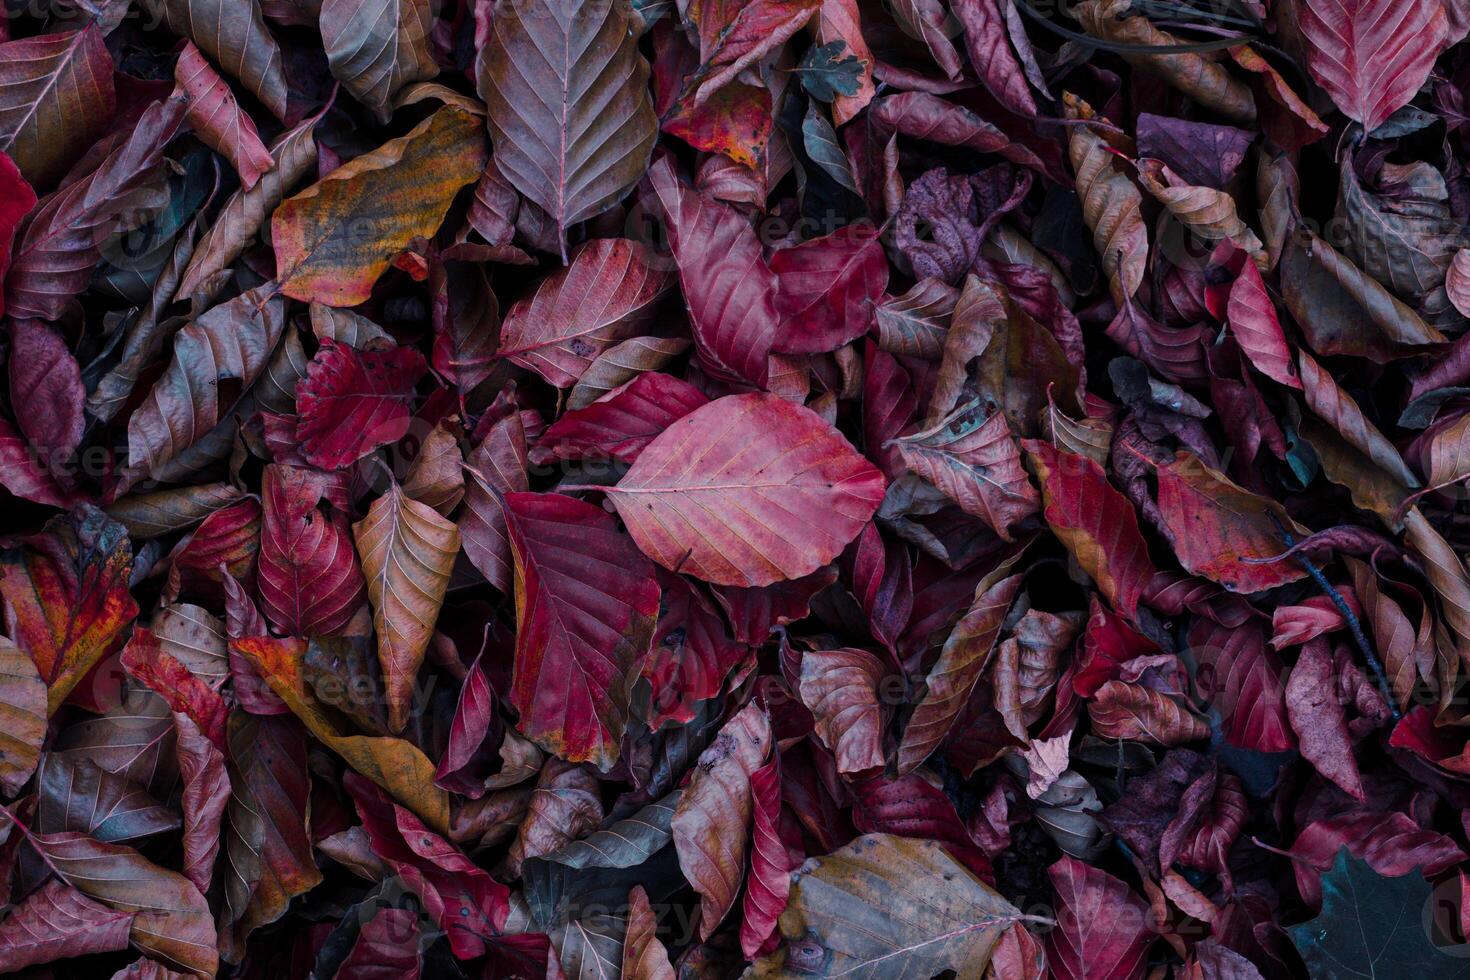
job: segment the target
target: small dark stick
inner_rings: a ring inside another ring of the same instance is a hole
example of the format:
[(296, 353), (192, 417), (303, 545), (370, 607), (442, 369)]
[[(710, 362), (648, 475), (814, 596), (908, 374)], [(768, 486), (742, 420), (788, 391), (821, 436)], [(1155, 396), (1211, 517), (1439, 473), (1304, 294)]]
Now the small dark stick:
[[(1374, 675), (1381, 692), (1395, 721), (1400, 720), (1402, 716), (1395, 699), (1382, 664), (1365, 634), (1358, 619), (1339, 592), (1331, 585), (1319, 568), (1303, 554), (1294, 555), (1294, 560), (1309, 573), (1343, 616), (1347, 622), (1355, 643), (1360, 650)], [(1291, 533), (1271, 511), (1266, 513), (1289, 549), (1296, 543)]]

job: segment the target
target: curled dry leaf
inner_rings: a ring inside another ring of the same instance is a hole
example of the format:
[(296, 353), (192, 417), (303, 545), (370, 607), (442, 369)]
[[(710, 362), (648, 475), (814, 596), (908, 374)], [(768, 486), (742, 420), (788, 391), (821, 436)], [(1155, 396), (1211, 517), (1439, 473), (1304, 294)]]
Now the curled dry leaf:
[(976, 587), (973, 603), (948, 636), (937, 660), (924, 681), (924, 691), (907, 723), (898, 751), (898, 766), (901, 773), (910, 772), (925, 760), (944, 739), (959, 717), (984, 671), (1009, 609), (1021, 586), (1021, 576), (1014, 575), (996, 580), (985, 579)]
[(754, 701), (733, 717), (699, 757), (694, 777), (680, 799), (670, 827), (681, 868), (700, 895), (700, 938), (709, 938), (733, 906), (743, 877), (749, 844), (748, 831), (753, 805), (752, 774), (763, 766), (773, 750), (771, 722), (764, 708)]
[(1132, 0), (1088, 0), (1077, 7), (1076, 14), (1086, 32), (1111, 42), (1128, 45), (1124, 58), (1151, 73), (1161, 76), (1201, 105), (1225, 117), (1242, 122), (1253, 122), (1256, 114), (1253, 97), (1245, 84), (1220, 65), (1195, 51), (1179, 50), (1188, 47), (1179, 38), (1157, 28), (1135, 6)]
[(876, 657), (861, 650), (838, 649), (825, 651), (807, 651), (802, 656), (799, 691), (802, 702), (813, 712), (818, 736), (834, 755), (838, 771), (846, 775), (862, 775), (883, 767), (884, 761), (883, 731), (884, 715), (880, 694), (887, 671)]
[(1143, 742), (1168, 748), (1209, 737), (1209, 727), (1175, 699), (1165, 694), (1139, 684), (1114, 680), (1102, 685), (1087, 708), (1094, 729), (1100, 737)]
[(1069, 151), (1085, 220), (1093, 232), (1094, 242), (1104, 270), (1109, 277), (1114, 298), (1119, 303), (1136, 293), (1143, 279), (1148, 257), (1148, 238), (1141, 211), (1142, 197), (1139, 191), (1117, 167), (1117, 158), (1099, 129), (1084, 124), (1096, 116), (1088, 104), (1069, 93), (1065, 97), (1067, 117), (1079, 123), (1070, 128)]

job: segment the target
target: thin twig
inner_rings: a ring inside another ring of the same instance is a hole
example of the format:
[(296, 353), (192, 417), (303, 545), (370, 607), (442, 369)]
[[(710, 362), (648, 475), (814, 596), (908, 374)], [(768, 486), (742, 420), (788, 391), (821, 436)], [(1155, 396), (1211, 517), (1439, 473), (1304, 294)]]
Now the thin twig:
[[(1382, 664), (1365, 634), (1360, 622), (1346, 601), (1314, 563), (1304, 555), (1298, 554), (1293, 558), (1316, 582), (1329, 598), (1347, 623), (1356, 645), (1362, 653), (1372, 672), (1394, 720), (1398, 721), (1402, 717)], [(1293, 547), (1296, 543), (1293, 535), (1271, 511), (1267, 514), (1288, 548)]]

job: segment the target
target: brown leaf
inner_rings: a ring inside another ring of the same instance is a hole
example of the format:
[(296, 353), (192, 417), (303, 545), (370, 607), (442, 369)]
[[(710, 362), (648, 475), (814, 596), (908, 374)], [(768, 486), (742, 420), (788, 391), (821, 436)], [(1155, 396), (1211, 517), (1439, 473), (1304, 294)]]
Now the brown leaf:
[(457, 191), (477, 178), (485, 166), (486, 155), (477, 117), (461, 109), (446, 106), (407, 133), (349, 161), (306, 190), (280, 204), (270, 220), (281, 292), (297, 300), (352, 307), (368, 299), (374, 283), (412, 239), (434, 235)]
[(149, 7), (155, 18), (161, 7), (169, 29), (178, 35), (189, 38), (217, 63), (227, 68), (278, 119), (286, 119), (287, 92), (282, 53), (262, 18), (259, 0), (149, 0)]
[(1320, 237), (1301, 227), (1288, 240), (1279, 270), (1283, 302), (1302, 329), (1313, 351), (1322, 356), (1347, 355), (1383, 361), (1423, 353), (1428, 346), (1444, 342), (1446, 337)]
[(321, 0), (319, 27), (331, 72), (361, 104), (371, 109), (381, 123), (389, 120), (397, 93), (412, 83), (432, 78), (439, 72), (431, 51), (430, 34), (433, 27), (434, 8), (429, 0)]
[(1114, 680), (1103, 685), (1088, 706), (1088, 713), (1095, 731), (1100, 738), (1139, 741), (1164, 747), (1171, 747), (1209, 737), (1209, 726), (1175, 699), (1143, 685)]
[(842, 649), (808, 651), (802, 654), (799, 696), (815, 718), (817, 735), (834, 755), (838, 771), (847, 776), (867, 775), (884, 765), (884, 705), (880, 699), (888, 671), (876, 657), (862, 650)]
[(437, 424), (423, 440), (403, 483), (403, 493), (408, 499), (424, 504), (447, 518), (451, 516), (464, 496), (464, 459), (459, 445), (460, 428), (457, 422), (446, 420)]
[(8, 639), (0, 637), (0, 787), (7, 796), (15, 797), (36, 769), (46, 731), (47, 705), (46, 685), (31, 658)]
[[(277, 137), (270, 149), (273, 165), (253, 187), (237, 190), (223, 205), (214, 223), (198, 242), (178, 283), (177, 294), (184, 299), (202, 291), (211, 296), (216, 292), (209, 287), (249, 245), (290, 191), (316, 166), (319, 150), (312, 133), (317, 120), (312, 118)], [(101, 404), (101, 396), (95, 393), (88, 405)]]
[(458, 528), (427, 505), (410, 499), (395, 482), (387, 494), (373, 502), (365, 519), (352, 527), (367, 584), (389, 709), (389, 729), (400, 733), (408, 720), (415, 679), (434, 628), (460, 545)]
[(826, 856), (812, 859), (794, 876), (789, 906), (781, 918), (781, 931), (789, 945), (754, 964), (754, 977), (818, 976), (930, 976), (952, 969), (964, 976), (979, 977), (1005, 931), (1022, 919), (1021, 913), (959, 863), (939, 843), (871, 833)]
[(1130, 63), (1162, 77), (1201, 105), (1230, 119), (1242, 122), (1253, 122), (1256, 116), (1254, 100), (1249, 89), (1218, 64), (1192, 51), (1170, 51), (1185, 46), (1182, 39), (1157, 28), (1141, 13), (1134, 11), (1132, 0), (1087, 0), (1077, 6), (1075, 15), (1089, 34), (1112, 42), (1131, 46), (1121, 56)]
[(1094, 112), (1088, 104), (1070, 93), (1064, 93), (1067, 118), (1080, 123), (1069, 127), (1069, 151), (1085, 220), (1093, 232), (1095, 246), (1101, 258), (1103, 271), (1108, 275), (1115, 303), (1134, 295), (1143, 281), (1148, 257), (1148, 238), (1141, 211), (1142, 195), (1129, 179), (1115, 168), (1115, 156), (1105, 138), (1092, 128), (1081, 123), (1094, 118)]
[(376, 783), (441, 834), (449, 828), (448, 795), (434, 784), (435, 767), (415, 745), (401, 739), (344, 733), (338, 723), (329, 716), (306, 684), (301, 670), (306, 643), (299, 640), (276, 640), (265, 637), (249, 637), (231, 641), (231, 650), (240, 653), (253, 665), (274, 692), (318, 739), (342, 756), (353, 768)]
[(975, 591), (973, 603), (946, 639), (938, 659), (925, 679), (923, 692), (905, 728), (898, 752), (898, 772), (905, 774), (912, 771), (934, 751), (950, 731), (984, 672), (1008, 611), (1020, 588), (1022, 576), (1003, 577), (1009, 568), (1003, 565), (980, 582)]
[(996, 334), (1006, 323), (1006, 310), (1002, 298), (993, 285), (973, 275), (968, 275), (953, 308), (948, 329), (944, 336), (939, 369), (929, 403), (930, 425), (936, 425), (956, 407), (969, 375), (969, 364), (986, 351)]
[(676, 809), (671, 826), (681, 869), (701, 897), (700, 939), (706, 939), (714, 932), (735, 902), (744, 875), (752, 805), (751, 774), (763, 765), (773, 749), (770, 719), (762, 707), (753, 701), (726, 723), (709, 747), (700, 755), (698, 765)]
[(1011, 540), (1010, 528), (1039, 509), (1039, 496), (1021, 462), (1020, 449), (1002, 412), (986, 416), (978, 398), (956, 409), (952, 414), (926, 430), (895, 440), (893, 444), (910, 471), (934, 484), (964, 511), (987, 522), (1005, 540)]
[(565, 845), (583, 837), (601, 823), (604, 816), (598, 781), (588, 768), (553, 758), (542, 769), (535, 789), (530, 798), (527, 814), (508, 853), (507, 868), (511, 875), (520, 877), (524, 860), (557, 851)]
[(195, 887), (183, 876), (155, 865), (130, 847), (99, 842), (80, 833), (66, 833), (51, 835), (27, 835), (63, 880), (86, 895), (121, 912), (132, 913), (130, 940), (140, 950), (182, 970), (213, 978), (218, 966), (215, 925), (208, 904)]
[[(480, 94), (487, 106), (489, 128), (494, 148), (493, 164), (516, 189), (549, 216), (564, 260), (568, 228), (611, 207), (638, 182), (647, 168), (658, 130), (648, 86), (648, 66), (629, 27), (631, 9), (625, 0), (589, 5), (569, 0), (552, 0), (532, 10), (504, 0), (496, 6), (485, 45), (480, 49), (477, 74)], [(581, 97), (595, 86), (596, 98)]]
[(624, 980), (675, 980), (676, 975), (669, 961), (667, 951), (658, 937), (658, 924), (650, 905), (646, 890), (639, 884), (628, 893), (628, 927), (624, 942), (621, 975)]
[(1144, 159), (1137, 162), (1139, 178), (1147, 190), (1181, 223), (1207, 243), (1228, 241), (1247, 254), (1258, 267), (1266, 267), (1267, 258), (1260, 240), (1238, 215), (1234, 200), (1228, 193), (1213, 188), (1189, 185), (1160, 161)]
[(107, 130), (116, 106), (112, 61), (105, 46), (104, 33), (96, 24), (88, 23), (80, 30), (59, 32), (5, 42), (0, 48), (0, 151), (9, 155), (26, 178), (38, 191), (55, 184), (84, 151)]
[[(231, 423), (248, 390), (263, 374), (285, 326), (283, 302), (265, 286), (243, 294), (210, 310), (178, 332), (174, 340), (174, 355), (167, 369), (128, 421), (129, 466), (158, 480), (179, 480), (198, 464), (198, 455), (188, 452), (220, 427)], [(228, 401), (227, 387), (219, 382), (234, 378), (235, 401)]]

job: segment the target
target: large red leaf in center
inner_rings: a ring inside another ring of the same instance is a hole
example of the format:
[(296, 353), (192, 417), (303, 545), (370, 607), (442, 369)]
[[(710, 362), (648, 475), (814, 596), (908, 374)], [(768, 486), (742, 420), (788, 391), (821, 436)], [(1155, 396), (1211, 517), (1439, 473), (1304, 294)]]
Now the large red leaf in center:
[(648, 445), (609, 496), (639, 547), (661, 565), (717, 584), (751, 587), (804, 576), (832, 560), (858, 535), (881, 503), (885, 488), (884, 476), (816, 413), (767, 393), (728, 396), (707, 404), (678, 420)]

